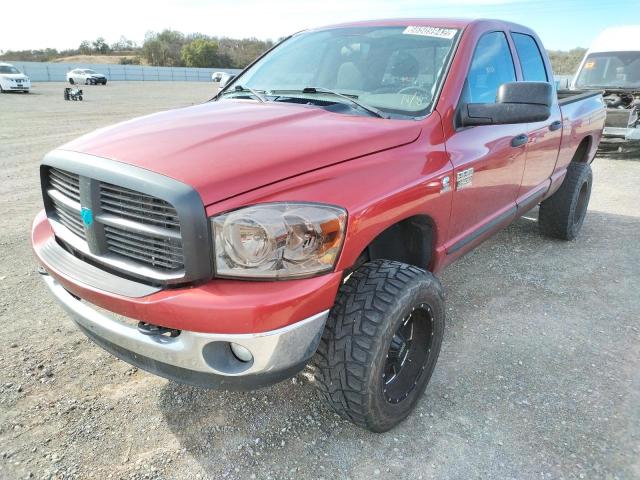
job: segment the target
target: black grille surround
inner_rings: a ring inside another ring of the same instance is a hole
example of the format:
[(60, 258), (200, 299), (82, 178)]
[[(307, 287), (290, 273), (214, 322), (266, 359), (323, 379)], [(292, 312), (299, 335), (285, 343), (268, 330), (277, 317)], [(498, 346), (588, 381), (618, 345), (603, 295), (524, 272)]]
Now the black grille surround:
[(105, 158), (63, 150), (55, 150), (44, 157), (41, 169), (41, 181), (46, 212), (56, 237), (79, 256), (109, 270), (150, 283), (167, 285), (204, 281), (212, 277), (212, 250), (209, 224), (200, 195), (191, 187), (181, 182), (151, 171)]

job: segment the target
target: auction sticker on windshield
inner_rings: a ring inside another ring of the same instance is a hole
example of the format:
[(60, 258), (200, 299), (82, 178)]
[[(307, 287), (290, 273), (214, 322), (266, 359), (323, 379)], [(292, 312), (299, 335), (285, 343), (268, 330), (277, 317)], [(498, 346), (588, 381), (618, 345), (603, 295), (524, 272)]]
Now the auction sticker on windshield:
[(419, 35), (440, 38), (451, 39), (455, 36), (458, 31), (457, 29), (452, 29), (439, 27), (425, 26), (407, 26), (403, 32), (405, 34)]

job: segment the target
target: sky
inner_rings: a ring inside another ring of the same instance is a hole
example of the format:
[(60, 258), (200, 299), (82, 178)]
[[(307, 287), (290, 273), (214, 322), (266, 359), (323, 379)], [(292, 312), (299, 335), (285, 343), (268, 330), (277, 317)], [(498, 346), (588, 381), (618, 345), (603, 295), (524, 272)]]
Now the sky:
[(577, 46), (586, 47), (604, 27), (640, 22), (640, 0), (353, 0), (207, 0), (114, 0), (76, 3), (57, 0), (30, 0), (28, 7), (17, 10), (7, 9), (3, 11), (3, 21), (0, 30), (0, 51), (51, 48), (63, 49), (76, 48), (82, 40), (93, 40), (101, 35), (109, 44), (117, 41), (122, 35), (141, 44), (147, 31), (159, 31), (168, 28), (187, 33), (198, 32), (213, 36), (224, 36), (236, 38), (255, 37), (262, 39), (276, 39), (307, 28), (348, 21), (384, 18), (438, 17), (495, 18), (517, 22), (532, 28), (539, 34), (546, 48), (568, 50)]

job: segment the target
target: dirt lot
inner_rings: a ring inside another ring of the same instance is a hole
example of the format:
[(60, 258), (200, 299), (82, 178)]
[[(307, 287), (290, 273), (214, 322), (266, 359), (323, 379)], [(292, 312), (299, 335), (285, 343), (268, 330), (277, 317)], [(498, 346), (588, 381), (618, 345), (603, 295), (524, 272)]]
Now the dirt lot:
[(440, 359), (433, 378), (414, 415), (392, 432), (372, 435), (337, 418), (318, 399), (306, 374), (268, 389), (246, 393), (209, 391), (173, 384), (130, 367), (90, 343), (57, 306), (38, 277), (28, 241), (30, 221), (41, 207), (37, 163), (48, 150), (95, 128), (149, 112), (201, 102), (214, 94), (210, 83), (116, 83), (85, 88), (85, 102), (63, 102), (63, 84), (36, 84), (31, 95), (0, 95), (0, 200), (4, 212), (0, 243), (0, 315), (7, 337), (0, 345), (0, 478), (343, 478), (534, 479), (548, 478), (625, 479), (640, 478), (640, 213), (640, 161), (599, 159), (594, 164), (595, 185), (589, 212), (579, 240), (570, 243), (548, 240), (538, 235), (535, 212), (523, 218), (443, 273), (442, 280), (448, 294), (448, 325)]

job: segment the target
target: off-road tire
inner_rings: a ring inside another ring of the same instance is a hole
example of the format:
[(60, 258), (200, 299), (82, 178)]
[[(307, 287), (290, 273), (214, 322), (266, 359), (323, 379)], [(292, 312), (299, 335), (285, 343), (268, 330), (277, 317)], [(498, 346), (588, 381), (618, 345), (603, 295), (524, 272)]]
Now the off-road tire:
[[(376, 260), (365, 264), (354, 272), (341, 287), (331, 311), (314, 360), (316, 386), (325, 401), (341, 416), (364, 428), (377, 432), (387, 431), (407, 417), (424, 391), (434, 370), (443, 337), (445, 314), (443, 289), (437, 278), (430, 273), (416, 267), (395, 261)], [(416, 362), (418, 372), (404, 398), (389, 399), (384, 375), (391, 343), (399, 329), (416, 308), (420, 311), (429, 311), (430, 319), (424, 321), (429, 330), (422, 337), (424, 342), (415, 342), (415, 348), (420, 348), (419, 355), (425, 355), (424, 361)]]
[(593, 177), (590, 165), (586, 163), (571, 163), (568, 167), (566, 176), (560, 188), (550, 197), (541, 203), (539, 211), (539, 228), (544, 235), (564, 240), (571, 240), (575, 239), (581, 228), (585, 218), (590, 197)]

